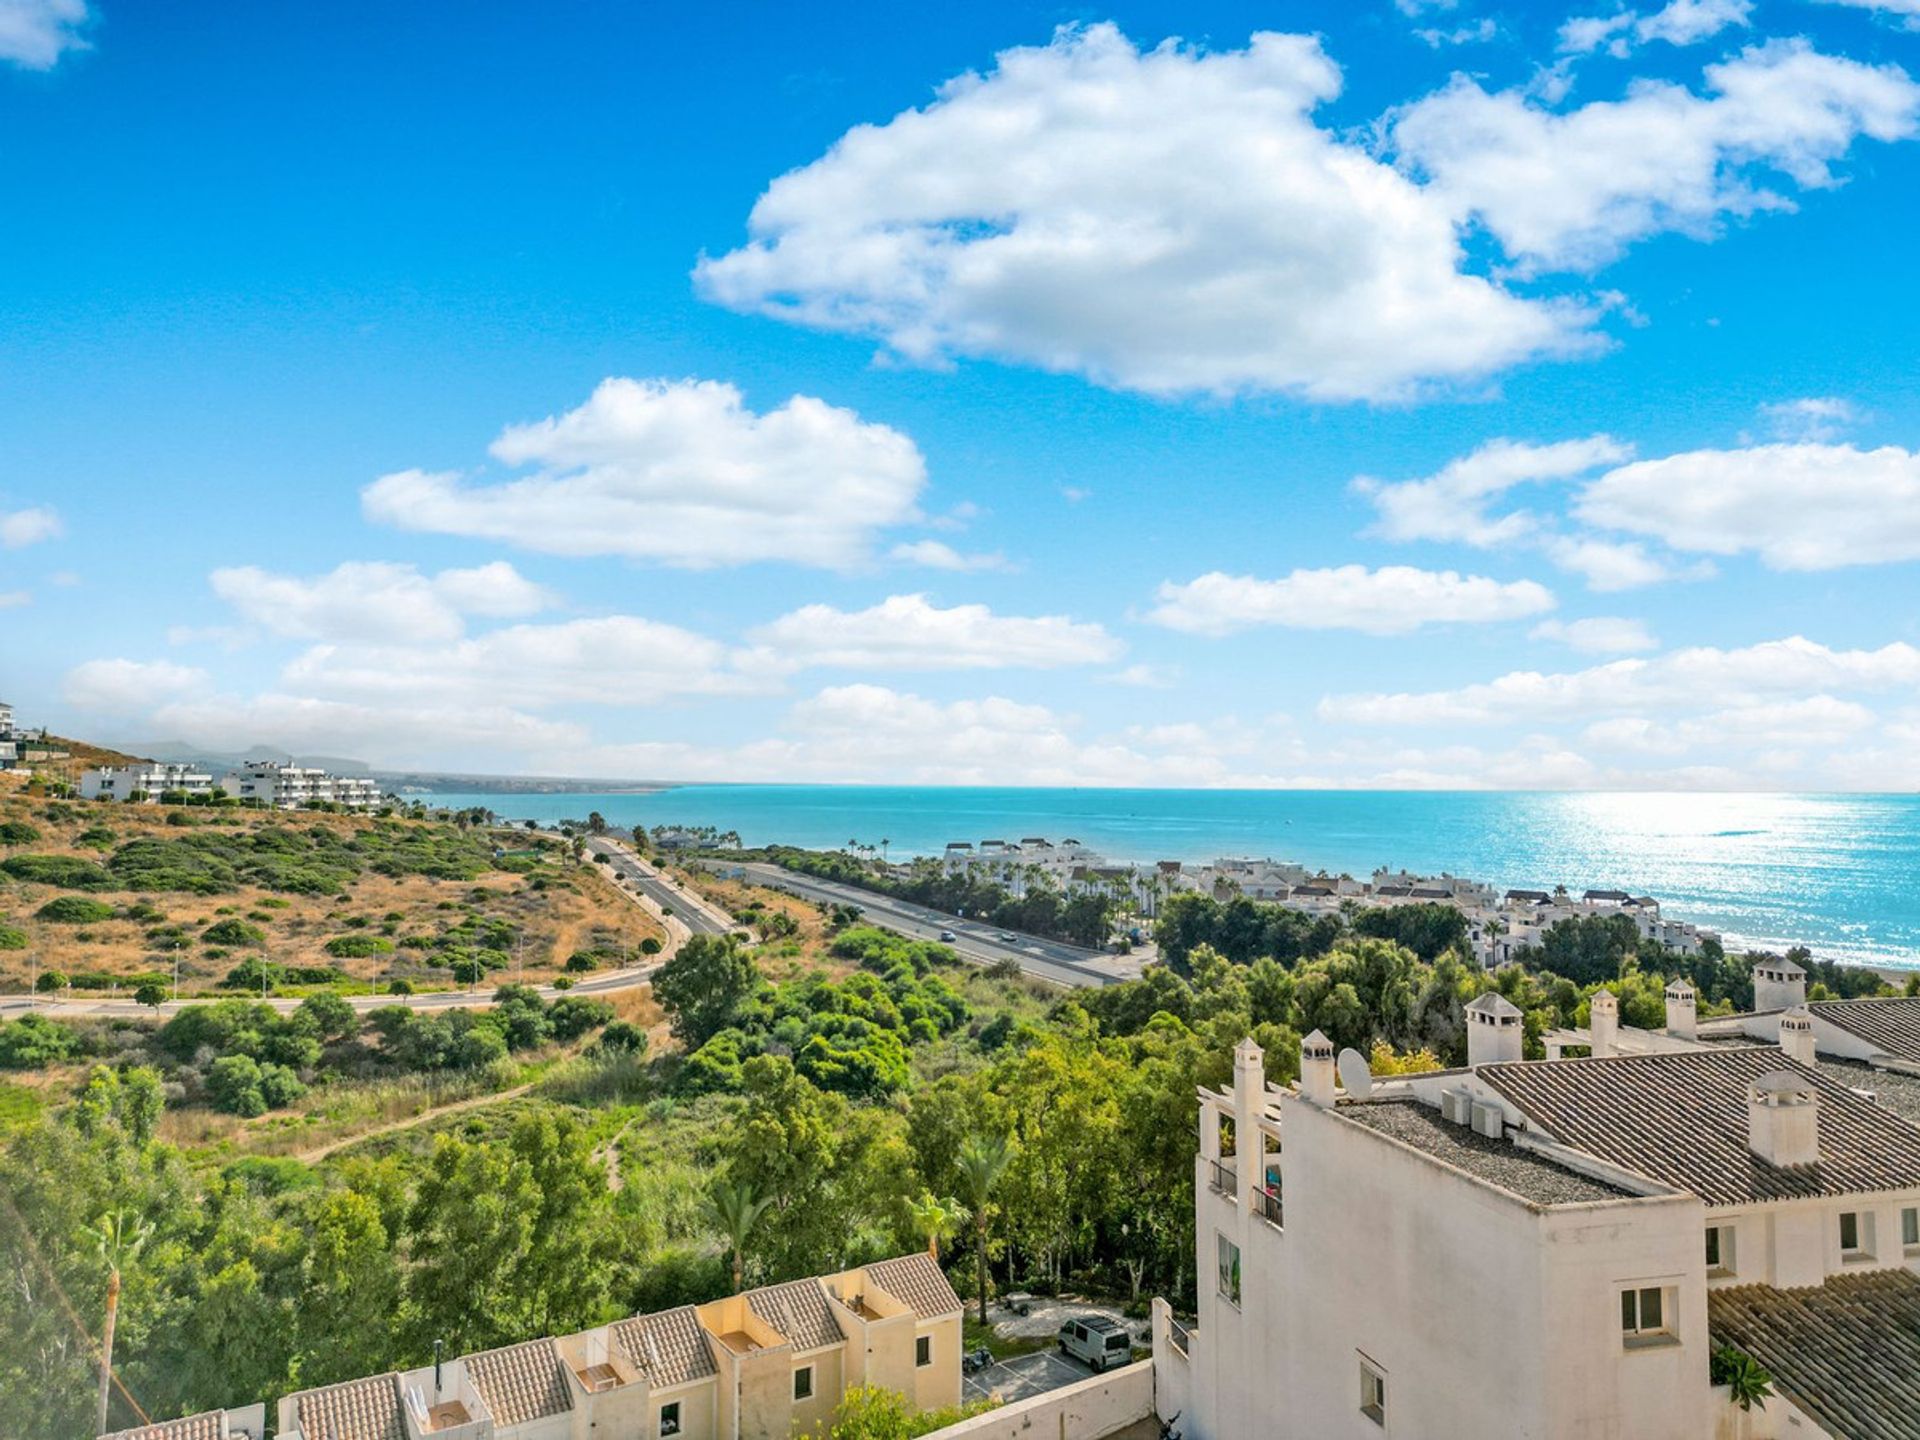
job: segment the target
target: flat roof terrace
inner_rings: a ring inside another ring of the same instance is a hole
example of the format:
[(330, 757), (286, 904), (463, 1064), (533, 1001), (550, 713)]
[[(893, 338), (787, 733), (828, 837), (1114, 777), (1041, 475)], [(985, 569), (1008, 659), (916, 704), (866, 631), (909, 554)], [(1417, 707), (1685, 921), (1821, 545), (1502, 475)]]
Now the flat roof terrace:
[(1344, 1102), (1335, 1108), (1336, 1114), (1429, 1155), (1469, 1175), (1541, 1206), (1567, 1205), (1637, 1198), (1634, 1192), (1579, 1174), (1535, 1153), (1444, 1120), (1438, 1110), (1410, 1097)]

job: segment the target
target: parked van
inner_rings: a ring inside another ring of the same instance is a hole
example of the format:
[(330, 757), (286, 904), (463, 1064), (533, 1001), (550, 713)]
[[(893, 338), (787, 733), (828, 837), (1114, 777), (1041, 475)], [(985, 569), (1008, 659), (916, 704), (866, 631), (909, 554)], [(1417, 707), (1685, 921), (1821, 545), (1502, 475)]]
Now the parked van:
[(1067, 1321), (1059, 1330), (1059, 1348), (1063, 1354), (1084, 1360), (1096, 1373), (1112, 1366), (1127, 1363), (1131, 1355), (1132, 1343), (1130, 1333), (1122, 1323), (1106, 1315), (1091, 1315)]

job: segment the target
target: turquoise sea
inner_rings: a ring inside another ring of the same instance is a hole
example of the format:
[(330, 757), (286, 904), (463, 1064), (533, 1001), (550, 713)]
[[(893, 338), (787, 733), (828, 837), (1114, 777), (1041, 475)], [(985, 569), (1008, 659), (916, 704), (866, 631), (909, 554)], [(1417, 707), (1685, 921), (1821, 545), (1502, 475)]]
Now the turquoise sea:
[(1224, 855), (1269, 856), (1363, 876), (1380, 864), (1430, 872), (1442, 869), (1505, 886), (1619, 887), (1659, 897), (1668, 915), (1718, 929), (1734, 943), (1780, 947), (1801, 942), (1823, 956), (1862, 963), (1920, 967), (1920, 797), (1909, 795), (1465, 792), (1218, 791), (742, 785), (689, 785), (643, 794), (437, 794), (435, 803), (485, 805), (506, 816), (550, 821), (599, 811), (617, 825), (709, 825), (738, 831), (748, 845), (778, 841), (811, 847), (887, 843), (893, 857), (940, 852), (949, 840), (1076, 838), (1116, 860), (1206, 861)]

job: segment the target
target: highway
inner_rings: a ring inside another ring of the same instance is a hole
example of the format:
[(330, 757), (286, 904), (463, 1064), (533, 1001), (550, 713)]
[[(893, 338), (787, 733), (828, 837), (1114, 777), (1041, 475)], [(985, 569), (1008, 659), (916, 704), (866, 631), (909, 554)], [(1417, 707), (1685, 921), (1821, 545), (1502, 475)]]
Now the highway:
[(753, 883), (779, 889), (816, 902), (847, 904), (859, 907), (868, 922), (916, 939), (937, 941), (943, 931), (951, 931), (957, 938), (947, 942), (962, 958), (985, 966), (1010, 957), (1029, 974), (1068, 987), (1087, 988), (1109, 985), (1131, 977), (1128, 966), (1107, 953), (1025, 934), (1004, 942), (999, 928), (855, 887), (800, 874), (769, 864), (705, 860), (696, 862), (723, 874), (742, 870)]
[(618, 842), (606, 837), (593, 837), (587, 841), (588, 848), (609, 858), (608, 868), (634, 889), (639, 890), (678, 920), (694, 935), (723, 935), (740, 927), (711, 903), (676, 886)]

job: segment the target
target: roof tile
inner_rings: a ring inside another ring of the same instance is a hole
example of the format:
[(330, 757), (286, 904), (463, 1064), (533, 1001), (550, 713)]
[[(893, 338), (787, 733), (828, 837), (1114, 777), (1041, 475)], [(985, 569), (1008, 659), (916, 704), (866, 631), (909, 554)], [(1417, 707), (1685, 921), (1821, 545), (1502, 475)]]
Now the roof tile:
[(571, 1394), (557, 1347), (552, 1339), (542, 1339), (465, 1357), (467, 1376), (480, 1394), (497, 1426), (513, 1425), (572, 1409)]
[(824, 1286), (818, 1279), (805, 1279), (748, 1291), (745, 1297), (755, 1315), (787, 1338), (797, 1350), (808, 1350), (839, 1343), (845, 1338), (828, 1303)]
[(652, 1386), (670, 1387), (717, 1373), (705, 1331), (692, 1305), (652, 1314), (633, 1317), (613, 1325), (614, 1340), (635, 1364), (647, 1372)]
[(962, 1303), (937, 1262), (928, 1253), (921, 1252), (868, 1265), (865, 1270), (869, 1280), (886, 1293), (908, 1305), (923, 1319), (938, 1318), (961, 1312)]
[(294, 1398), (296, 1421), (303, 1440), (405, 1440), (398, 1376), (390, 1373), (298, 1393)]

